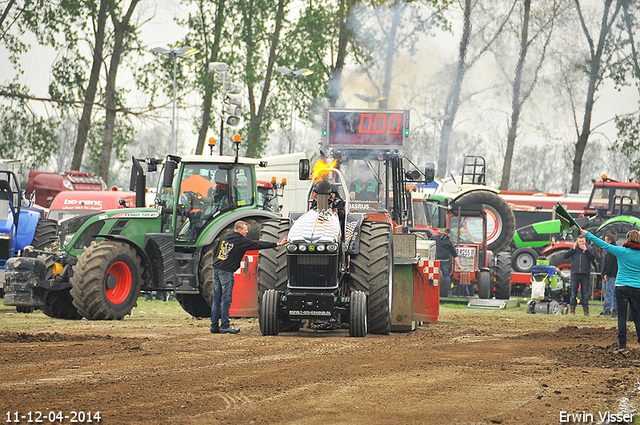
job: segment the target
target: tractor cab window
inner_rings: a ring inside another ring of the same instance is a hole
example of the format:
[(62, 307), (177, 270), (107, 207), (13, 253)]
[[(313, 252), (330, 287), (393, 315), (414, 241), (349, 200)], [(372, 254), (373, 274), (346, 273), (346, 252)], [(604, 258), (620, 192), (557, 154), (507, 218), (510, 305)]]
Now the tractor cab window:
[(176, 241), (188, 243), (194, 243), (198, 238), (205, 227), (213, 217), (238, 207), (253, 204), (253, 177), (251, 166), (245, 165), (217, 164), (211, 163), (193, 163), (185, 164), (180, 179), (176, 221)]
[(370, 209), (378, 209), (383, 207), (385, 195), (384, 185), (385, 177), (385, 167), (383, 161), (371, 160), (354, 160), (341, 165), (341, 171), (343, 171), (349, 191), (349, 198), (351, 202), (351, 209), (355, 210)]
[(426, 206), (424, 200), (420, 199), (412, 199), (413, 225), (415, 227), (420, 227), (429, 226), (429, 224), (426, 212)]
[(478, 216), (466, 217), (460, 217), (454, 216), (450, 218), (449, 226), (451, 230), (451, 238), (456, 243), (463, 243), (482, 244), (484, 231), (485, 222), (482, 217)]
[(258, 205), (268, 210), (276, 213), (280, 212), (280, 207), (278, 201), (278, 197), (275, 191), (271, 185), (258, 185)]
[(612, 215), (622, 215), (635, 213), (636, 215), (640, 210), (638, 200), (638, 191), (633, 188), (626, 189), (624, 188), (616, 188), (613, 196), (611, 208), (612, 210)]

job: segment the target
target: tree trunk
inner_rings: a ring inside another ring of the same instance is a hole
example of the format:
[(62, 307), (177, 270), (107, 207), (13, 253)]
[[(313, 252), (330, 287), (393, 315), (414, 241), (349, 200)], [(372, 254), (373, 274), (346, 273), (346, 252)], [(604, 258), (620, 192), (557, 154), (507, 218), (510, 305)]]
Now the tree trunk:
[(471, 0), (465, 0), (463, 33), (460, 41), (458, 62), (456, 76), (453, 84), (447, 97), (445, 108), (445, 116), (441, 133), (437, 172), (438, 176), (443, 177), (447, 174), (448, 147), (456, 114), (459, 107), (461, 89), (467, 67), (465, 62), (471, 31), (471, 22), (470, 18), (471, 12)]
[(523, 103), (520, 95), (523, 69), (528, 49), (528, 32), (531, 4), (531, 0), (524, 0), (523, 25), (521, 35), (521, 41), (519, 57), (515, 72), (515, 76), (513, 84), (512, 101), (512, 112), (511, 119), (508, 131), (507, 146), (503, 171), (500, 187), (501, 190), (507, 190), (509, 186), (510, 175), (515, 142), (517, 134), (518, 123)]
[(389, 103), (391, 92), (391, 84), (393, 77), (393, 73), (394, 57), (397, 51), (395, 43), (398, 25), (399, 26), (402, 9), (400, 4), (400, 0), (395, 0), (393, 7), (393, 15), (392, 22), (387, 41), (387, 45), (385, 63), (385, 71), (382, 92), (383, 99), (379, 102), (380, 109), (386, 109), (389, 107)]
[[(251, 78), (246, 79), (252, 82), (248, 85), (250, 109), (250, 119), (247, 140), (247, 146), (246, 155), (249, 157), (258, 157), (261, 153), (263, 149), (262, 134), (262, 124), (267, 103), (274, 66), (277, 58), (277, 52), (280, 34), (284, 17), (284, 8), (285, 0), (279, 0), (275, 17), (275, 26), (272, 34), (268, 60), (264, 78), (263, 86), (259, 105), (256, 108), (255, 97), (253, 93), (254, 86)], [(255, 41), (252, 36), (253, 33), (247, 29), (248, 38), (246, 39), (247, 49), (246, 71), (249, 76), (255, 75), (254, 63), (253, 58), (255, 51)], [(249, 22), (252, 20), (244, 18)]]
[(606, 39), (621, 7), (620, 1), (616, 0), (616, 7), (609, 19), (609, 12), (614, 0), (605, 0), (598, 41), (595, 50), (580, 8), (579, 0), (576, 0), (575, 3), (583, 31), (590, 46), (590, 58), (588, 66), (589, 72), (589, 80), (582, 127), (577, 139), (573, 164), (572, 180), (570, 193), (578, 193), (580, 188), (582, 160), (591, 131), (591, 123), (593, 108), (595, 101), (595, 94), (602, 79), (601, 70), (601, 62)]
[[(213, 100), (213, 76), (211, 72), (207, 72), (203, 82), (204, 88), (202, 125), (199, 131), (197, 144), (195, 153), (200, 156), (203, 152), (205, 143), (206, 135), (210, 126), (211, 120), (211, 108)], [(222, 30), (225, 19), (225, 0), (218, 0), (214, 32), (214, 39), (212, 45), (212, 51), (208, 62), (216, 62), (218, 58)], [(209, 66), (208, 63), (204, 65)]]
[(347, 49), (352, 32), (347, 25), (347, 21), (351, 11), (352, 7), (356, 4), (358, 0), (340, 0), (337, 16), (338, 20), (338, 46), (335, 64), (332, 70), (332, 74), (329, 78), (328, 87), (329, 107), (335, 107), (342, 91), (342, 74), (348, 53)]
[(108, 185), (110, 178), (109, 174), (116, 114), (116, 104), (115, 100), (116, 90), (116, 76), (124, 46), (124, 39), (127, 33), (131, 16), (139, 0), (132, 0), (128, 10), (121, 22), (118, 22), (116, 16), (112, 14), (112, 19), (114, 23), (115, 33), (114, 46), (107, 78), (107, 83), (105, 91), (106, 114), (105, 119), (104, 137), (98, 167), (98, 173)]
[(82, 114), (79, 122), (72, 162), (71, 166), (71, 170), (80, 170), (81, 165), (88, 132), (91, 125), (91, 116), (99, 79), (101, 67), (103, 63), (103, 58), (102, 56), (104, 43), (106, 20), (107, 15), (106, 8), (107, 0), (101, 0), (97, 18), (97, 28), (95, 38), (95, 46), (93, 56), (92, 66), (85, 96)]

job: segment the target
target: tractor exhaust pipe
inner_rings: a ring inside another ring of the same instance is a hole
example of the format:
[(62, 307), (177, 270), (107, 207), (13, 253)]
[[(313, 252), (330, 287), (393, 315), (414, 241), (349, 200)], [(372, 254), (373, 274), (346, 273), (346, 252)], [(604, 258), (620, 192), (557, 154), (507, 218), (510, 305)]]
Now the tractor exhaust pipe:
[(325, 178), (321, 180), (316, 184), (317, 201), (317, 205), (318, 211), (325, 210), (329, 208), (328, 203), (328, 197), (330, 193), (331, 187), (331, 183)]

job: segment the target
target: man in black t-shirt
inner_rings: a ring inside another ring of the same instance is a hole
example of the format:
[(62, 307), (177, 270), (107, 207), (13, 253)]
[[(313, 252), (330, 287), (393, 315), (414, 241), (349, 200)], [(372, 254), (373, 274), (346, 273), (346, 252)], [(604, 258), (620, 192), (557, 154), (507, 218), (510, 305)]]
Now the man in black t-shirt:
[(234, 231), (222, 237), (217, 248), (213, 263), (213, 300), (211, 312), (211, 333), (228, 333), (237, 334), (241, 330), (230, 326), (229, 313), (232, 297), (235, 271), (239, 268), (246, 251), (278, 247), (283, 245), (288, 241), (286, 237), (278, 242), (254, 241), (246, 237), (248, 230), (248, 223), (241, 221), (237, 221), (234, 226)]

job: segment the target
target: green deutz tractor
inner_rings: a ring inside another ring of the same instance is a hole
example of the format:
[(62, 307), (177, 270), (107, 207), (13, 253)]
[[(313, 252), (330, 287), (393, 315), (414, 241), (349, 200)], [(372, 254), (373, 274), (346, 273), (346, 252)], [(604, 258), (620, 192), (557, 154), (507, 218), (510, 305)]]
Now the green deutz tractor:
[[(633, 182), (620, 182), (604, 177), (602, 181), (595, 181), (589, 200), (580, 217), (576, 218), (576, 222), (583, 228), (602, 238), (609, 233), (615, 235), (619, 245), (625, 241), (627, 232), (634, 229), (640, 229), (640, 184)], [(549, 259), (551, 265), (566, 271), (569, 267), (569, 260), (564, 258), (564, 251), (571, 248), (574, 242), (574, 235), (563, 234), (560, 221), (556, 219), (537, 223), (517, 229), (514, 238), (514, 244), (519, 248), (513, 253), (514, 259), (514, 264), (523, 264), (516, 272), (529, 272), (538, 255), (543, 254)]]
[(279, 218), (260, 205), (256, 182), (255, 165), (266, 166), (264, 162), (252, 158), (193, 156), (178, 157), (169, 155), (164, 162), (164, 172), (158, 187), (155, 208), (144, 208), (145, 173), (141, 164), (146, 164), (147, 171), (155, 171), (162, 161), (154, 159), (133, 160), (131, 190), (136, 189), (136, 208), (102, 211), (95, 214), (78, 216), (59, 222), (58, 242), (45, 250), (30, 250), (38, 258), (17, 257), (7, 260), (7, 291), (16, 306), (30, 306), (42, 308), (49, 317), (71, 319), (109, 320), (120, 319), (131, 312), (141, 291), (173, 291), (184, 310), (196, 317), (209, 317), (212, 300), (212, 263), (219, 238), (224, 234), (232, 231), (234, 222), (241, 219), (249, 224), (249, 237), (257, 240), (263, 221)]

